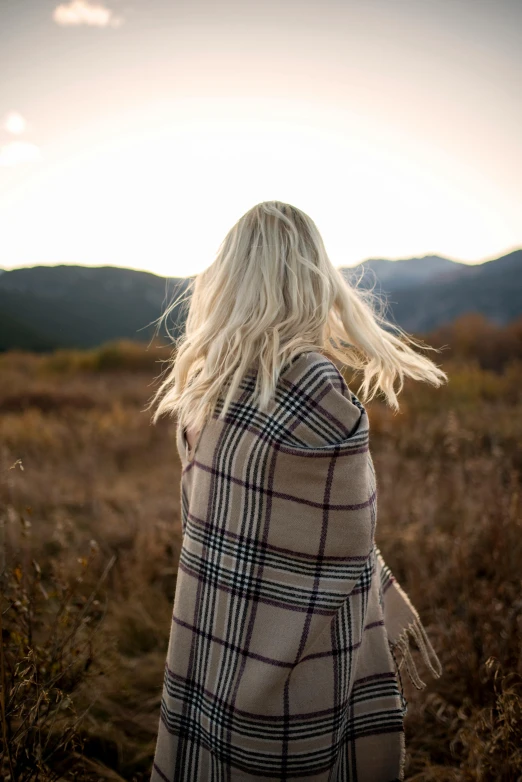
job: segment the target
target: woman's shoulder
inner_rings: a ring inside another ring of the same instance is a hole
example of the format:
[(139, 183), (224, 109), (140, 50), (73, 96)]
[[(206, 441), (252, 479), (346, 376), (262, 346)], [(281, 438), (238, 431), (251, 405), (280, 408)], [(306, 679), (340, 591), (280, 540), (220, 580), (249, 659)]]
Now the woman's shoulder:
[(311, 381), (315, 383), (322, 380), (326, 384), (330, 382), (348, 397), (352, 395), (341, 372), (336, 365), (333, 358), (324, 353), (312, 350), (303, 352), (297, 355), (293, 360), (283, 371), (281, 376), (292, 380), (292, 382), (306, 383)]
[(367, 416), (364, 407), (350, 390), (340, 370), (329, 357), (319, 351), (308, 351), (298, 355), (281, 375), (281, 401), (283, 409), (292, 409), (291, 441), (301, 442), (303, 447), (320, 448), (344, 443), (360, 429), (361, 420)]

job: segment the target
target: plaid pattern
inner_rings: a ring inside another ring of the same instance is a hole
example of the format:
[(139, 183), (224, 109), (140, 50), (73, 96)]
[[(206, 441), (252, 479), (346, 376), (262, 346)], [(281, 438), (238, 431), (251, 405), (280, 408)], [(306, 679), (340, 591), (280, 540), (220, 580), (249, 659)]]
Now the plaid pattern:
[[(201, 432), (194, 455), (189, 452), (184, 432), (177, 428), (177, 445), (182, 462), (181, 495), (183, 543), (180, 557), (157, 740), (151, 782), (237, 782), (305, 779), (314, 782), (391, 782), (404, 779), (404, 699), (398, 670), (408, 655), (407, 633), (432, 651), (415, 611), (387, 568), (374, 541), (377, 510), (376, 478), (369, 447), (369, 421), (364, 407), (348, 387), (336, 366), (319, 352), (300, 353), (282, 370), (272, 404), (263, 412), (252, 402), (256, 375), (251, 371), (241, 382), (225, 420), (218, 420), (222, 400)], [(403, 659), (397, 663), (392, 647), (403, 651)], [(415, 671), (410, 654), (406, 664), (410, 675)]]

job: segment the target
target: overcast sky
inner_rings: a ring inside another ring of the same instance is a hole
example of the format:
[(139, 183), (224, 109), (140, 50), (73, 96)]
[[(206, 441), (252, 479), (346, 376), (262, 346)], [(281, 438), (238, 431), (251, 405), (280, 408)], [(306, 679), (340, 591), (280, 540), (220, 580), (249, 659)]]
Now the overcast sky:
[(371, 257), (399, 258), (437, 254), (472, 263), (499, 256), (522, 245), (522, 2), (518, 0), (351, 0), (236, 2), (157, 0), (108, 0), (103, 4), (86, 1), (0, 0), (0, 267), (64, 263), (129, 266), (171, 276), (198, 273), (212, 261), (224, 235), (243, 212), (259, 201), (275, 198), (295, 204), (315, 219), (335, 266), (351, 265)]

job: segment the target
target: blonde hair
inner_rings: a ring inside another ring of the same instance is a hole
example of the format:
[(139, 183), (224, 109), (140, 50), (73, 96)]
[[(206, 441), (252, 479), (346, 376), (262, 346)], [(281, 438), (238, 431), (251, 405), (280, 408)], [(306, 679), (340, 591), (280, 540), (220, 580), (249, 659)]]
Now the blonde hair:
[[(184, 334), (174, 340), (175, 348), (168, 362), (170, 369), (148, 406), (158, 403), (152, 419), (154, 424), (162, 414), (176, 415), (181, 425), (200, 430), (211, 415), (224, 388), (228, 387), (220, 417), (225, 416), (233, 396), (247, 371), (253, 367), (257, 369), (255, 393), (258, 406), (263, 411), (272, 398), (280, 371), (294, 356), (306, 350), (328, 353), (346, 366), (363, 372), (364, 378), (357, 393), (362, 402), (368, 402), (380, 389), (391, 407), (398, 411), (397, 395), (402, 390), (405, 376), (439, 386), (448, 376), (429, 359), (414, 351), (409, 345), (436, 350), (414, 340), (397, 326), (398, 337), (383, 327), (390, 326), (379, 311), (381, 302), (372, 291), (352, 287), (329, 259), (320, 233), (312, 219), (298, 208), (279, 201), (265, 201), (249, 209), (227, 233), (212, 264), (194, 278), (188, 289), (191, 296)], [(165, 319), (180, 300), (176, 298), (167, 308), (159, 320)], [(397, 392), (393, 386), (397, 376), (400, 382)]]

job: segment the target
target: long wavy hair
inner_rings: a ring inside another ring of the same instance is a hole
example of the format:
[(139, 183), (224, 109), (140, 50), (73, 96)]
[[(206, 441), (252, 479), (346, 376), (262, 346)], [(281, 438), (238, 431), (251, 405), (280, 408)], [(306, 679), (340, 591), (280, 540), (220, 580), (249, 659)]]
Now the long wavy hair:
[[(162, 375), (166, 374), (147, 408), (157, 405), (152, 418), (154, 424), (162, 414), (175, 415), (181, 425), (200, 431), (213, 412), (220, 395), (226, 392), (220, 417), (224, 418), (234, 394), (246, 373), (253, 368), (257, 369), (255, 392), (257, 406), (263, 411), (272, 398), (281, 369), (299, 353), (310, 350), (320, 352), (364, 375), (356, 395), (365, 403), (381, 391), (390, 407), (399, 410), (397, 395), (402, 390), (405, 376), (440, 386), (448, 376), (429, 359), (410, 347), (435, 349), (415, 340), (400, 328), (387, 322), (382, 314), (383, 302), (372, 290), (350, 285), (328, 257), (321, 235), (313, 220), (297, 207), (278, 201), (264, 201), (250, 208), (227, 233), (212, 264), (194, 278), (185, 291), (190, 302), (184, 334), (174, 339), (174, 349)], [(176, 298), (159, 318), (160, 324), (180, 302)], [(398, 376), (400, 385), (396, 391), (393, 384)]]

